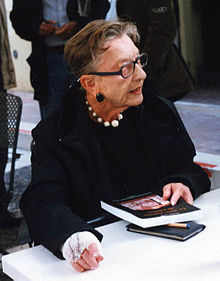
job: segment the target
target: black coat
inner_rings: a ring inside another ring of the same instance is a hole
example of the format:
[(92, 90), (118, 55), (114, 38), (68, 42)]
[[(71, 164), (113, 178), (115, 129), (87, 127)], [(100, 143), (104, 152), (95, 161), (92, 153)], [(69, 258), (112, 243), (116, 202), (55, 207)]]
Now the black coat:
[[(27, 61), (29, 63), (31, 70), (31, 83), (34, 89), (34, 99), (38, 100), (42, 105), (47, 103), (48, 87), (47, 65), (46, 60), (46, 46), (44, 42), (44, 36), (39, 36), (37, 33), (40, 25), (43, 21), (43, 9), (42, 0), (14, 0), (12, 10), (10, 14), (12, 25), (16, 32), (21, 38), (32, 42), (32, 52)], [(91, 0), (91, 7), (90, 12), (88, 17), (81, 17), (78, 13), (78, 0), (68, 0), (67, 9), (67, 15), (70, 21), (75, 21), (78, 23), (77, 27), (76, 32), (79, 30), (89, 22), (96, 19), (104, 19), (107, 12), (109, 8), (108, 0)]]
[[(94, 122), (88, 116), (88, 111), (83, 100), (83, 94), (73, 87), (65, 97), (59, 109), (49, 118), (40, 122), (33, 132), (33, 136), (35, 143), (32, 155), (32, 178), (31, 183), (24, 193), (20, 205), (22, 211), (29, 227), (32, 239), (37, 243), (42, 244), (55, 254), (60, 257), (60, 247), (69, 236), (78, 231), (87, 230), (91, 231), (101, 240), (101, 235), (85, 222), (103, 214), (99, 204), (99, 199), (111, 199), (113, 194), (119, 197), (128, 196), (123, 186), (114, 191), (102, 145), (94, 130)], [(194, 198), (209, 190), (210, 184), (208, 177), (201, 167), (193, 163), (193, 158), (195, 154), (195, 149), (173, 105), (167, 101), (155, 96), (146, 96), (141, 106), (129, 108), (126, 118), (132, 118), (136, 130), (140, 131), (142, 136), (143, 152), (150, 149), (153, 160), (152, 170), (156, 168), (155, 182), (149, 183), (153, 186), (159, 183), (157, 187), (161, 194), (163, 185), (172, 182), (181, 182), (190, 188)], [(151, 115), (152, 119), (158, 121), (159, 126), (148, 129), (146, 125), (146, 115)], [(111, 159), (114, 161), (114, 154)]]
[(152, 83), (153, 87), (158, 95), (164, 97), (170, 97), (177, 94), (186, 93), (194, 89), (194, 81), (184, 60), (175, 44), (173, 44), (176, 35), (177, 29), (175, 12), (173, 6), (173, 0), (117, 0), (117, 11), (118, 17), (124, 20), (128, 20), (136, 23), (140, 36), (140, 44), (139, 48), (142, 52), (146, 52), (148, 54), (149, 60), (146, 70), (148, 76), (146, 81), (149, 79)]

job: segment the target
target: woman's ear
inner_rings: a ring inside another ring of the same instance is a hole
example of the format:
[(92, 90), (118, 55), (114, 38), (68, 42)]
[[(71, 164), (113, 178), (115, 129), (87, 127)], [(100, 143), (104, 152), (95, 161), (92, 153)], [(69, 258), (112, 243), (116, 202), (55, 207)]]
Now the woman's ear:
[(95, 77), (91, 75), (82, 75), (80, 78), (80, 82), (82, 86), (85, 90), (91, 94), (97, 95), (96, 94), (98, 91), (98, 82), (96, 78), (95, 80)]

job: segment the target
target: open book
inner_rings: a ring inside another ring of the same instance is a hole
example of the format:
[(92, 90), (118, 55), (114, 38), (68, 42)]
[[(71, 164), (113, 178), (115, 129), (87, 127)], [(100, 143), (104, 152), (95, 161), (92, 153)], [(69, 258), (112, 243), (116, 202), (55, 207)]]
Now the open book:
[(180, 199), (176, 205), (172, 206), (169, 201), (165, 200), (157, 194), (148, 193), (143, 195), (135, 196), (119, 200), (115, 200), (111, 202), (107, 202), (101, 201), (101, 207), (105, 210), (114, 215), (122, 219), (139, 226), (144, 227), (151, 227), (160, 225), (164, 225), (170, 223), (179, 222), (198, 219), (202, 217), (202, 210), (196, 207), (185, 202), (184, 200)]

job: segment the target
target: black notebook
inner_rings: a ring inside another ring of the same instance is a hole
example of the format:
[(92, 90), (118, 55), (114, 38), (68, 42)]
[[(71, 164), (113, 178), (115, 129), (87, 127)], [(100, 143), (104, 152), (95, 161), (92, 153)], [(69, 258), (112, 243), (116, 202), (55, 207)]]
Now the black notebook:
[(157, 236), (167, 238), (183, 241), (184, 241), (192, 237), (200, 232), (205, 229), (205, 225), (196, 223), (192, 221), (186, 222), (191, 226), (188, 228), (183, 228), (171, 227), (166, 225), (154, 227), (147, 228), (143, 228), (136, 225), (132, 224), (127, 225), (127, 230), (130, 231), (145, 234)]

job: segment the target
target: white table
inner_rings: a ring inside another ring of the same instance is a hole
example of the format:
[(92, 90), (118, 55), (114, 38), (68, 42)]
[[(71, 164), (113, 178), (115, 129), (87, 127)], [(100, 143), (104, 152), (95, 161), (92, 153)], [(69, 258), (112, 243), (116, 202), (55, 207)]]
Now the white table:
[(127, 222), (122, 221), (98, 228), (105, 235), (102, 244), (104, 252), (104, 260), (98, 269), (82, 273), (77, 273), (64, 261), (58, 259), (42, 246), (39, 246), (20, 251), (2, 257), (3, 267), (3, 271), (16, 281), (74, 281), (84, 280), (93, 281), (148, 281), (152, 280), (157, 281), (220, 281), (220, 188), (203, 195), (195, 201), (195, 205), (201, 207), (204, 211), (205, 215), (199, 222), (203, 223), (207, 226), (205, 230), (187, 241), (183, 242), (162, 238), (127, 232), (125, 229)]

